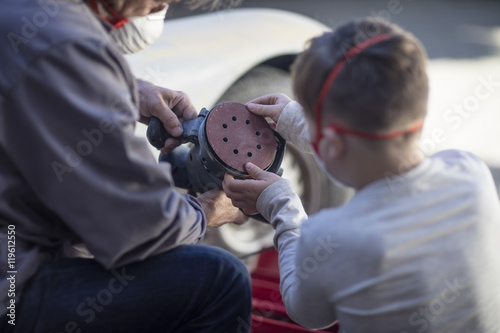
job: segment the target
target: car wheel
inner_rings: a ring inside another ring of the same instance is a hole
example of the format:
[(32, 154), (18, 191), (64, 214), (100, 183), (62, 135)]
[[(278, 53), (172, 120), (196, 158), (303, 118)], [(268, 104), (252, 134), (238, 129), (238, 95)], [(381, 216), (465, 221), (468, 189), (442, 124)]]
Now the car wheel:
[[(342, 204), (349, 198), (351, 192), (340, 188), (331, 183), (318, 167), (312, 155), (303, 153), (288, 142), (282, 165), (284, 170), (283, 177), (291, 181), (294, 189), (299, 195), (307, 213), (311, 214), (323, 208)], [(237, 255), (241, 255), (257, 251), (272, 244), (274, 231), (269, 224), (251, 219), (243, 225), (226, 224), (219, 228), (208, 230), (205, 242), (214, 245), (224, 248)], [(262, 65), (251, 70), (234, 83), (220, 98), (219, 102), (231, 101), (246, 103), (252, 99), (266, 94), (280, 92), (292, 96), (291, 81), (289, 72), (270, 66)]]

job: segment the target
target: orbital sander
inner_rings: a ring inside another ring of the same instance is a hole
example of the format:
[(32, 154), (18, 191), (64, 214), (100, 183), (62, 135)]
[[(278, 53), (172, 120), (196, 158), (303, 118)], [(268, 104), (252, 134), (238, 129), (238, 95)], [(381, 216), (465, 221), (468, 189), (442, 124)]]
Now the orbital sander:
[[(226, 102), (217, 105), (210, 110), (203, 108), (195, 119), (182, 122), (183, 134), (178, 138), (192, 145), (183, 144), (167, 154), (160, 154), (159, 161), (170, 163), (175, 186), (195, 192), (202, 193), (212, 189), (222, 189), (222, 183), (225, 173), (231, 174), (237, 178), (242, 179), (251, 178), (245, 169), (245, 163), (250, 162), (267, 171), (281, 175), (283, 171), (280, 167), (284, 156), (286, 142), (278, 133), (271, 128), (265, 118), (249, 112), (244, 104), (233, 102)], [(157, 148), (163, 148), (166, 139), (172, 137), (166, 130), (158, 118), (152, 117), (146, 134), (150, 143)]]

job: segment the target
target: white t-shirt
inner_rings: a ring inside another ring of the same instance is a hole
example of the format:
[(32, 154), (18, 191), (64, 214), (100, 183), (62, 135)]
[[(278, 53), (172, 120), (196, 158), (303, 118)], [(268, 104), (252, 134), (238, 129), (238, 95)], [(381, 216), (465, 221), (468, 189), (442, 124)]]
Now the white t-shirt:
[[(268, 187), (259, 197), (257, 208), (276, 227), (275, 243), (278, 249), (281, 278), (281, 292), (289, 315), (300, 324), (309, 328), (328, 327), (338, 318), (342, 332), (354, 333), (359, 332), (407, 333), (418, 332), (500, 332), (500, 205), (494, 182), (486, 165), (471, 153), (453, 150), (436, 153), (407, 173), (391, 178), (375, 181), (361, 190), (344, 206), (322, 210), (307, 220), (299, 199), (285, 179)], [(294, 141), (298, 133), (307, 134), (306, 120), (299, 121), (301, 110), (297, 103), (292, 103), (283, 111), (277, 129), (286, 139)]]

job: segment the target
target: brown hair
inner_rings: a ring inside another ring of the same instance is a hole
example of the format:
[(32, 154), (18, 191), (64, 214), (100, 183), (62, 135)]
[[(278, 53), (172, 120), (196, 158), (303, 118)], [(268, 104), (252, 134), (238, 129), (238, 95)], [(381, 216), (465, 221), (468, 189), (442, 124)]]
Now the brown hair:
[(397, 129), (403, 129), (415, 122), (424, 118), (427, 110), (428, 88), (428, 81), (426, 73), (426, 52), (418, 40), (411, 34), (394, 25), (370, 18), (365, 18), (342, 25), (333, 32), (328, 32), (310, 41), (310, 45), (296, 60), (292, 67), (293, 87), (297, 99), (309, 114), (314, 114), (314, 106), (326, 78), (333, 67), (350, 49), (368, 39), (381, 34), (389, 34), (389, 38), (370, 46), (348, 60), (329, 90), (322, 111), (331, 113), (345, 121), (351, 129), (374, 133)]

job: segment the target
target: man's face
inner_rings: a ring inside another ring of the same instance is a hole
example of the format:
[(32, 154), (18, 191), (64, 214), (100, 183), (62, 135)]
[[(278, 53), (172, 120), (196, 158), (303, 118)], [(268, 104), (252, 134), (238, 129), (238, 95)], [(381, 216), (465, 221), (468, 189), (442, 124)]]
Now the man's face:
[(127, 17), (138, 16), (143, 16), (158, 12), (165, 8), (169, 4), (176, 3), (181, 0), (113, 0), (115, 7), (121, 16)]

